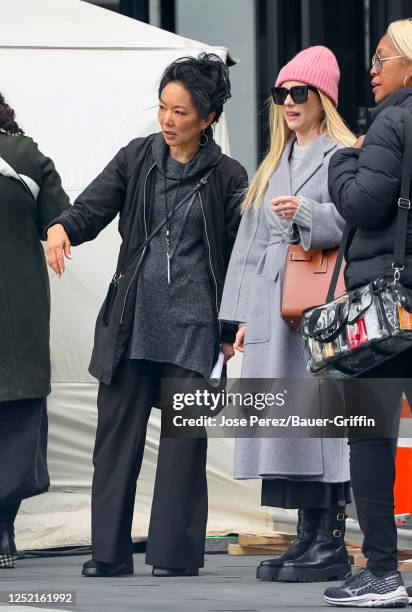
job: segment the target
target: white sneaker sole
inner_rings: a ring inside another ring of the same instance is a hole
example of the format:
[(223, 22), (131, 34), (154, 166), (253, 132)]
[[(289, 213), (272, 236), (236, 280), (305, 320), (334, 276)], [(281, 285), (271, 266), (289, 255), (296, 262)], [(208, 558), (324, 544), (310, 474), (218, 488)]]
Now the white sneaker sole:
[(398, 606), (402, 607), (408, 605), (410, 599), (406, 591), (405, 587), (398, 587), (396, 590), (386, 594), (365, 594), (361, 596), (357, 596), (344, 598), (332, 598), (324, 596), (325, 601), (330, 605), (339, 606), (366, 607), (383, 607), (381, 608)]

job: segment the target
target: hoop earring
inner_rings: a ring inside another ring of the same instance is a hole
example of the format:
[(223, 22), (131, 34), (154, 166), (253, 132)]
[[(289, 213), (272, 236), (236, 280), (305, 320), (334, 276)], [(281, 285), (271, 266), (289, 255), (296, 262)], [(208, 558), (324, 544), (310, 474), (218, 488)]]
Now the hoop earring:
[(407, 82), (407, 81), (410, 77), (410, 75), (406, 75), (403, 82), (403, 86), (404, 88), (408, 86), (406, 84)]
[[(198, 142), (201, 147), (208, 145), (209, 140), (208, 136), (203, 129)], [(206, 139), (202, 141), (202, 138)]]

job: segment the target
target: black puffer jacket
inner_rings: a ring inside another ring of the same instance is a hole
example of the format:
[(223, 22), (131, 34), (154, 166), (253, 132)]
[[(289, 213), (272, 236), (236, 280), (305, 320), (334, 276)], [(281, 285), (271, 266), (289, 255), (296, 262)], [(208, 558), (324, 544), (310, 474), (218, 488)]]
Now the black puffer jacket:
[[(345, 274), (346, 285), (349, 290), (365, 284), (380, 276), (389, 279), (393, 278), (392, 265), (396, 231), (397, 202), (399, 198), (404, 140), (404, 111), (412, 112), (412, 88), (406, 88), (395, 93), (371, 111), (373, 122), (366, 136), (362, 149), (348, 148), (341, 149), (334, 154), (329, 164), (329, 190), (337, 210), (349, 225), (356, 229), (346, 254), (347, 266)], [(401, 275), (401, 283), (412, 288), (412, 213), (409, 213), (405, 268)]]

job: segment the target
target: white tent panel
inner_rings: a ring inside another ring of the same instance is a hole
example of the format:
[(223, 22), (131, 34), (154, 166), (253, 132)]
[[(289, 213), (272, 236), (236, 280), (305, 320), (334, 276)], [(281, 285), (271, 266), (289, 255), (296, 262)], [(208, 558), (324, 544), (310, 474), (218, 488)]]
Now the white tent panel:
[(14, 0), (10, 2), (2, 0), (5, 5), (2, 10), (1, 29), (1, 46), (51, 48), (75, 47), (84, 49), (97, 48), (107, 49), (142, 48), (151, 48), (157, 51), (167, 48), (192, 49), (200, 44), (197, 42), (134, 20), (79, 0)]

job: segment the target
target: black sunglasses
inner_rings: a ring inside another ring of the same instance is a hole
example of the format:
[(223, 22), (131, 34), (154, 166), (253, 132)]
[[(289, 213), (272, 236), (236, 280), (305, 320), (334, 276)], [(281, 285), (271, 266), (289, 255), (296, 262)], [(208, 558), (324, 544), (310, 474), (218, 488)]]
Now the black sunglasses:
[(295, 104), (301, 104), (306, 102), (308, 98), (308, 89), (318, 94), (318, 90), (316, 88), (309, 85), (300, 85), (298, 86), (294, 86), (289, 89), (282, 87), (272, 87), (271, 90), (272, 96), (275, 104), (279, 105), (283, 105), (286, 99), (289, 94)]

